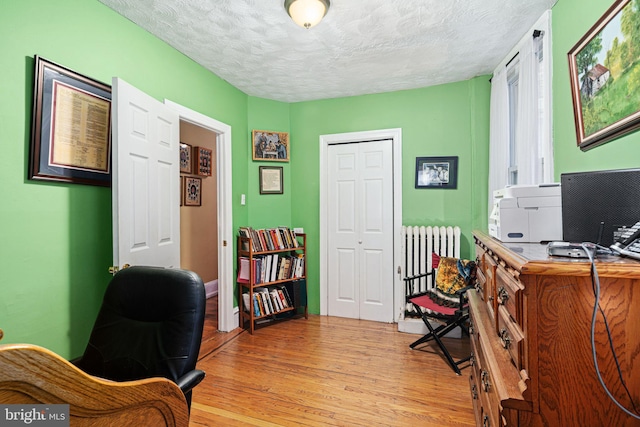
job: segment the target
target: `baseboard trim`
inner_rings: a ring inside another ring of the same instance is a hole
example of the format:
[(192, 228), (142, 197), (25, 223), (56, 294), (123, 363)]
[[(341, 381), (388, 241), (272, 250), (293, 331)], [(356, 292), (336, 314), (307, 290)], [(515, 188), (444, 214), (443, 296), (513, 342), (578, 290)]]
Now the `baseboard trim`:
[(211, 281), (204, 284), (205, 286), (206, 298), (208, 299), (218, 294), (218, 279), (215, 279)]

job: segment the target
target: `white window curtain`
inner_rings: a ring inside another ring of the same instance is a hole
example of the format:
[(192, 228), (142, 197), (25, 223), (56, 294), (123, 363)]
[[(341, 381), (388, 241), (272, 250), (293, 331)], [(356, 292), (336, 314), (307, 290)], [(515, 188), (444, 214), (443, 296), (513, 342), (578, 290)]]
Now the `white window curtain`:
[(491, 81), (490, 116), (490, 146), (489, 169), (489, 201), (488, 205), (490, 214), (493, 204), (493, 191), (505, 187), (508, 182), (509, 150), (509, 103), (508, 94), (507, 71), (505, 67), (503, 67), (495, 72)]
[(535, 45), (537, 45), (536, 38), (530, 36), (525, 40), (518, 54), (519, 78), (519, 85), (515, 140), (516, 163), (518, 171), (517, 185), (537, 184), (542, 182), (542, 169), (539, 142), (539, 114), (538, 91), (538, 63)]

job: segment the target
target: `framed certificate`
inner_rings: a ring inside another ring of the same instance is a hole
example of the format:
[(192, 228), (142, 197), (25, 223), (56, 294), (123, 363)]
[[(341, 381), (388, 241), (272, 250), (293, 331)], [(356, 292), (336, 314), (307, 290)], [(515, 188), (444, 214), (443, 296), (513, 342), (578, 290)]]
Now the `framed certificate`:
[(35, 73), (29, 179), (49, 181), (58, 181), (105, 186), (111, 186), (111, 87), (59, 65), (35, 56)]

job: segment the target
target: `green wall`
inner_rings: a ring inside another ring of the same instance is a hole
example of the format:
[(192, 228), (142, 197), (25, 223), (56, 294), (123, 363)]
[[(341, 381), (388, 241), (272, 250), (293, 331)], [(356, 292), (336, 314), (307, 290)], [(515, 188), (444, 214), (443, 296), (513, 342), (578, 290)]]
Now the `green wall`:
[[(247, 96), (161, 41), (95, 0), (13, 0), (1, 2), (0, 11), (0, 56), (3, 72), (0, 82), (0, 140), (3, 150), (0, 160), (0, 265), (1, 269), (0, 326), (6, 333), (2, 343), (27, 342), (42, 345), (67, 357), (76, 357), (83, 349), (109, 277), (107, 270), (112, 261), (111, 214), (111, 189), (83, 185), (35, 182), (27, 179), (29, 153), (34, 54), (111, 85), (111, 76), (117, 76), (160, 100), (166, 98), (233, 126), (233, 194), (247, 192), (246, 160), (248, 151)], [(234, 197), (234, 228), (247, 222), (247, 214), (239, 205), (239, 197)]]
[[(248, 170), (247, 174), (249, 182), (247, 197), (247, 204), (249, 208), (249, 216), (247, 224), (257, 229), (291, 225), (291, 195), (292, 183), (290, 169), (291, 162), (259, 161), (252, 161), (252, 151), (248, 152), (246, 159)], [(249, 124), (247, 146), (251, 148), (251, 130), (261, 130), (283, 132), (290, 132), (289, 113), (289, 104), (255, 97), (249, 97), (248, 120)], [(259, 195), (259, 166), (275, 166), (283, 168), (283, 194)], [(296, 142), (290, 140), (290, 156), (292, 150), (296, 150)]]
[[(463, 233), (462, 255), (467, 257), (471, 252), (471, 230), (478, 225), (473, 213), (477, 187), (486, 188), (487, 168), (475, 162), (474, 155), (486, 163), (486, 148), (488, 144), (488, 120), (486, 114), (489, 104), (489, 77), (485, 76), (468, 81), (419, 89), (372, 95), (297, 103), (291, 105), (292, 179), (295, 183), (292, 192), (292, 224), (304, 228), (308, 236), (308, 284), (310, 296), (309, 311), (319, 313), (319, 135), (367, 130), (402, 128), (402, 149), (403, 225), (459, 225)], [(459, 156), (457, 190), (429, 189), (415, 189), (415, 158), (426, 156)]]
[(558, 181), (561, 173), (570, 172), (630, 168), (640, 167), (640, 132), (636, 132), (587, 151), (583, 152), (577, 147), (570, 87), (567, 54), (578, 41), (598, 20), (614, 2), (610, 0), (591, 0), (585, 8), (585, 3), (577, 0), (560, 0), (552, 10), (553, 78), (553, 108), (555, 173)]
[[(29, 342), (45, 346), (67, 357), (75, 357), (82, 351), (109, 276), (106, 270), (111, 263), (111, 189), (80, 185), (36, 182), (27, 180), (34, 54), (109, 84), (115, 75), (162, 101), (164, 97), (232, 126), (233, 144), (233, 226), (250, 225), (260, 228), (281, 225), (304, 227), (309, 236), (309, 266), (310, 312), (318, 313), (319, 135), (389, 128), (403, 128), (403, 224), (459, 224), (463, 231), (463, 255), (472, 255), (471, 229), (486, 227), (487, 178), (490, 87), (487, 76), (440, 86), (381, 94), (289, 104), (248, 96), (95, 0), (13, 0), (0, 5), (0, 58), (4, 73), (0, 86), (0, 141), (4, 150), (0, 160), (0, 242), (1, 275), (0, 326), (5, 332), (4, 343)], [(556, 176), (569, 171), (638, 167), (638, 132), (583, 153), (576, 147), (566, 53), (610, 5), (611, 0), (593, 0), (588, 8), (576, 0), (559, 0), (553, 11), (553, 106)], [(415, 157), (452, 155), (460, 156), (458, 190), (415, 190), (414, 185)], [(290, 131), (291, 157), (290, 163), (252, 162), (250, 150), (251, 129)], [(258, 191), (258, 167), (262, 165), (283, 165), (285, 194), (281, 195), (260, 195)], [(240, 206), (240, 194), (247, 194), (247, 205)]]

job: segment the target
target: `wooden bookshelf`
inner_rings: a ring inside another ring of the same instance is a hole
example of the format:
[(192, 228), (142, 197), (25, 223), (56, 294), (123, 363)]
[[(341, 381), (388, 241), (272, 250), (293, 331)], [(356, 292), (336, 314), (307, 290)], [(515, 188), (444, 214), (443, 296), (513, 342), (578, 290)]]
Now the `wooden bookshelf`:
[(306, 275), (306, 234), (294, 234), (288, 227), (280, 227), (272, 229), (255, 230), (249, 227), (241, 227), (237, 244), (237, 268), (238, 298), (240, 310), (240, 324), (253, 334), (256, 327), (269, 324), (303, 314), (308, 319)]

